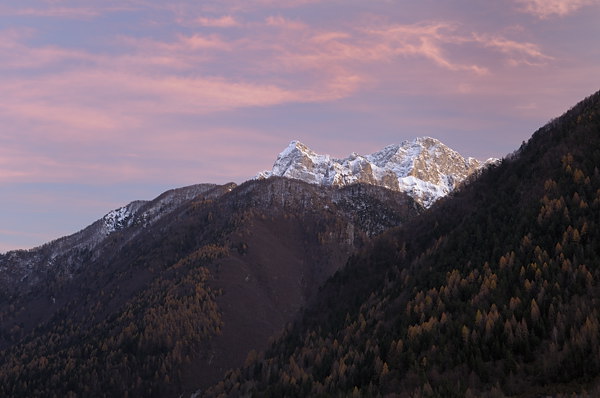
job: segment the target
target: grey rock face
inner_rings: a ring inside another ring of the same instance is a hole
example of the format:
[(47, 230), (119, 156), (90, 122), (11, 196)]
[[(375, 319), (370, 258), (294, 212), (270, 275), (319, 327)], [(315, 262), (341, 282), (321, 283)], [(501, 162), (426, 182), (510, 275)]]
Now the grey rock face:
[(435, 201), (451, 192), (470, 175), (482, 167), (495, 161), (491, 159), (483, 163), (473, 158), (466, 158), (448, 147), (438, 140), (430, 137), (422, 137), (414, 140), (387, 146), (380, 151), (367, 155), (361, 155), (354, 153), (343, 159), (336, 159), (329, 156), (317, 154), (299, 141), (292, 141), (288, 147), (278, 155), (271, 171), (260, 172), (256, 178), (260, 179), (278, 176), (297, 179), (313, 184), (338, 187), (361, 183), (379, 186), (398, 191), (405, 192), (426, 208), (431, 206)]

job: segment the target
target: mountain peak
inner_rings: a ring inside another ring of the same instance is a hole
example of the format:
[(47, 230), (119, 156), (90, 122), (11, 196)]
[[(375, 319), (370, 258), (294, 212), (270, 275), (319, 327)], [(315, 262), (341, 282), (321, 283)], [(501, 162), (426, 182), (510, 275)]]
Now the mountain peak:
[(423, 136), (421, 137), (417, 137), (414, 141), (414, 142), (422, 144), (431, 146), (432, 145), (440, 145), (440, 144), (445, 146), (441, 141), (435, 138), (428, 136)]
[(455, 189), (465, 178), (488, 162), (482, 163), (473, 158), (465, 158), (435, 138), (425, 136), (390, 145), (377, 152), (367, 155), (361, 155), (354, 152), (344, 159), (336, 159), (327, 154), (321, 155), (314, 152), (308, 146), (297, 140), (293, 140), (278, 156), (271, 171), (265, 171), (256, 175), (258, 179), (279, 176), (296, 179), (314, 184), (339, 187), (359, 183), (366, 183), (405, 192), (426, 207), (430, 206), (437, 200)]
[(292, 140), (289, 144), (287, 148), (282, 151), (279, 156), (281, 157), (286, 156), (291, 153), (295, 151), (299, 151), (303, 153), (309, 153), (313, 154), (314, 152), (308, 146), (297, 140)]

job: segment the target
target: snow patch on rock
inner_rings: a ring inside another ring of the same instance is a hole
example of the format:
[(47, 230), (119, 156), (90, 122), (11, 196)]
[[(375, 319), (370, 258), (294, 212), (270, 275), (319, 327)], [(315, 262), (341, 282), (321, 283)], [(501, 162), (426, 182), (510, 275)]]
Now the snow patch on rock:
[(485, 163), (473, 158), (465, 158), (436, 139), (429, 137), (421, 137), (414, 140), (386, 146), (380, 151), (367, 155), (361, 155), (354, 153), (343, 159), (333, 158), (329, 155), (317, 154), (304, 144), (296, 140), (292, 141), (278, 156), (271, 170), (259, 173), (255, 178), (260, 179), (276, 176), (298, 179), (313, 184), (338, 187), (359, 183), (365, 183), (407, 193), (425, 207), (430, 207), (434, 202), (451, 192), (470, 175), (485, 166), (498, 160), (489, 158)]

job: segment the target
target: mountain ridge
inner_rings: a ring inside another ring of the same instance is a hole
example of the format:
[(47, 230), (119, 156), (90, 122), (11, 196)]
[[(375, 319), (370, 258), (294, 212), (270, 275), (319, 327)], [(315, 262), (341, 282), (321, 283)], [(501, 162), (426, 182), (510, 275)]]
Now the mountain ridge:
[(116, 233), (128, 229), (132, 238), (142, 229), (156, 222), (162, 216), (170, 212), (183, 203), (203, 194), (208, 198), (213, 198), (236, 186), (233, 182), (220, 186), (213, 184), (199, 184), (168, 190), (152, 200), (137, 200), (109, 212), (104, 216), (78, 232), (56, 239), (39, 246), (26, 250), (15, 250), (0, 254), (0, 285), (4, 288), (2, 294), (8, 294), (18, 287), (26, 285), (32, 289), (41, 281), (36, 275), (46, 275), (52, 271), (59, 271), (52, 265), (60, 263), (60, 272), (67, 278), (83, 263), (94, 259), (94, 250), (102, 243)]
[[(328, 155), (319, 155), (298, 140), (294, 140), (279, 155), (271, 171), (258, 173), (257, 179), (281, 176), (324, 186), (343, 187), (358, 183), (364, 183), (406, 193), (426, 208), (432, 205), (435, 201), (451, 192), (464, 180), (484, 167), (497, 161), (493, 158), (481, 163), (473, 158), (465, 158), (436, 139), (429, 137), (422, 137), (387, 146), (375, 153), (363, 156), (355, 153), (344, 159), (333, 158)], [(233, 189), (237, 184), (230, 183), (220, 186), (214, 184), (197, 184), (169, 190), (152, 200), (137, 200), (109, 212), (105, 216), (79, 231), (27, 250), (14, 250), (0, 253), (0, 283), (8, 287), (7, 292), (18, 282), (34, 285), (37, 281), (28, 279), (31, 270), (50, 268), (59, 256), (72, 256), (66, 260), (72, 269), (66, 275), (73, 271), (97, 245), (115, 233), (124, 229), (136, 231), (155, 222), (163, 213), (167, 213), (182, 203), (202, 193), (213, 191), (212, 196), (218, 197), (221, 189)], [(8, 269), (6, 264), (18, 262), (26, 265), (18, 269)]]
[(498, 159), (490, 158), (483, 163), (472, 157), (466, 158), (436, 139), (429, 137), (419, 137), (413, 140), (406, 140), (399, 144), (388, 145), (381, 150), (368, 155), (351, 154), (346, 158), (338, 159), (326, 154), (320, 155), (313, 151), (306, 145), (294, 139), (278, 156), (271, 170), (258, 173), (255, 179), (268, 178), (272, 176), (280, 176), (297, 179), (313, 184), (339, 187), (361, 182), (384, 187), (396, 191), (406, 192), (425, 207), (430, 207), (435, 201), (453, 191), (468, 177), (488, 165), (496, 163)]
[[(301, 181), (277, 177), (266, 180), (252, 180), (237, 186), (208, 186), (174, 201), (175, 190), (148, 203), (140, 202), (111, 212), (97, 222), (97, 228), (111, 232), (91, 250), (80, 250), (74, 245), (73, 251), (55, 256), (52, 265), (44, 260), (52, 257), (52, 244), (38, 253), (39, 264), (29, 269), (26, 264), (11, 264), (26, 270), (31, 285), (2, 280), (0, 303), (0, 354), (5, 360), (0, 365), (0, 395), (18, 397), (68, 396), (70, 389), (85, 396), (121, 396), (125, 390), (133, 396), (179, 397), (183, 392), (192, 392), (199, 384), (208, 386), (220, 378), (227, 369), (241, 365), (249, 350), (266, 348), (269, 337), (283, 329), (314, 294), (323, 281), (344, 264), (353, 251), (381, 232), (419, 214), (424, 209), (407, 195), (376, 186), (361, 184), (340, 188), (314, 186)], [(154, 220), (151, 212), (162, 207), (161, 203), (171, 207), (158, 212), (161, 216)], [(75, 369), (69, 367), (74, 360), (77, 364)]]
[[(300, 310), (315, 297), (322, 283), (344, 265), (353, 252), (390, 228), (403, 224), (424, 211), (424, 207), (407, 193), (379, 185), (375, 179), (355, 179), (344, 185), (311, 184), (300, 179), (272, 176), (267, 179), (250, 180), (242, 184), (201, 184), (170, 190), (149, 201), (135, 201), (112, 211), (83, 230), (28, 251), (11, 252), (0, 256), (0, 348), (8, 360), (0, 369), (0, 394), (36, 396), (16, 378), (15, 370), (39, 391), (61, 391), (66, 394), (65, 385), (76, 385), (81, 392), (94, 371), (102, 382), (94, 384), (94, 395), (103, 396), (127, 391), (135, 395), (175, 396), (211, 385), (229, 368), (241, 366), (250, 349), (265, 350), (269, 338), (295, 319)], [(424, 160), (432, 163), (440, 143), (430, 138), (430, 149), (389, 146), (367, 158), (356, 155), (346, 161), (377, 171), (392, 162), (397, 168), (410, 168), (394, 158), (401, 149), (413, 155), (412, 162), (423, 152), (432, 155)], [(64, 371), (74, 352), (82, 358), (78, 371), (72, 374)], [(40, 376), (44, 374), (41, 363), (59, 377), (51, 379)], [(95, 364), (98, 358), (111, 364), (111, 369), (98, 369)], [(38, 360), (39, 356), (53, 359), (49, 364)], [(465, 168), (470, 161), (459, 157)], [(165, 365), (150, 371), (157, 363)], [(105, 392), (99, 385), (110, 385)]]
[(519, 150), (421, 215), (398, 228), (389, 229), (354, 256), (325, 285), (299, 321), (265, 352), (255, 355), (243, 368), (232, 370), (222, 382), (196, 395), (205, 397), (276, 396), (302, 397), (307, 396), (480, 397), (591, 397), (600, 394), (600, 250), (600, 227), (597, 216), (600, 209), (600, 95), (599, 91), (537, 131)]

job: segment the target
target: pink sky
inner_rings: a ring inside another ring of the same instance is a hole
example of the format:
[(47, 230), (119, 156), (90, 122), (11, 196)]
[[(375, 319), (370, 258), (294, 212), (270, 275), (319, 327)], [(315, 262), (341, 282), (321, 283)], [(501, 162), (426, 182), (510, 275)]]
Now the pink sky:
[(425, 135), (436, 137), (463, 154), (480, 158), (501, 157), (519, 147), (536, 129), (600, 87), (600, 0), (511, 0), (487, 2), (460, 0), (431, 1), (351, 0), (222, 0), (218, 1), (92, 0), (7, 0), (0, 5), (0, 229), (0, 251), (30, 247), (80, 229), (111, 210), (136, 199), (151, 199), (166, 189), (201, 182), (241, 182), (270, 167), (276, 156), (294, 138), (320, 152), (342, 157), (352, 152), (370, 153), (386, 145)]

